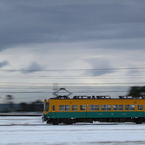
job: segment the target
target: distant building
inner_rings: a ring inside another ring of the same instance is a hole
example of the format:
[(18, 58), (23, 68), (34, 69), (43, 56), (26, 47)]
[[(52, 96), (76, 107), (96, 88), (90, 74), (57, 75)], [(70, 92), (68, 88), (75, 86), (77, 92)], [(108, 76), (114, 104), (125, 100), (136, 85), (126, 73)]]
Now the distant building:
[(43, 103), (38, 101), (34, 102), (30, 104), (25, 103), (15, 104), (12, 103), (8, 104), (0, 104), (0, 113), (15, 112), (42, 112), (43, 110)]
[(17, 104), (0, 104), (0, 112), (17, 112), (15, 111), (21, 110), (21, 105)]

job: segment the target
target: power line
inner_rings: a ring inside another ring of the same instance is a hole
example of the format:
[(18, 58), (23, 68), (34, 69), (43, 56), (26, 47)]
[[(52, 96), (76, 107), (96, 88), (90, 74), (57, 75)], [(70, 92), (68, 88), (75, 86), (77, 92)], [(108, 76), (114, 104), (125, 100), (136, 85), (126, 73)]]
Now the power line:
[(0, 71), (6, 71), (11, 72), (20, 71), (24, 72), (24, 71), (28, 72), (41, 71), (51, 71), (49, 72), (54, 71), (101, 71), (116, 70), (123, 70), (138, 69), (145, 69), (145, 67), (136, 67), (132, 68), (100, 68), (96, 69), (98, 68), (90, 69), (44, 69), (46, 70), (38, 69), (0, 69)]
[[(109, 77), (103, 77), (102, 79), (100, 75), (99, 77), (101, 78), (97, 78), (97, 76), (95, 77), (47, 77), (43, 78), (42, 76), (42, 78), (38, 77), (35, 77), (31, 78), (33, 77), (28, 77), (18, 78), (18, 77), (14, 79), (18, 79), (25, 80), (23, 79), (27, 80), (26, 79), (32, 80), (30, 79), (35, 80), (42, 80), (47, 78), (50, 79), (72, 79), (70, 80), (75, 79), (73, 80), (78, 79), (76, 80), (81, 79), (86, 79), (84, 80), (90, 79), (88, 80), (92, 79), (97, 80), (95, 79), (99, 80), (97, 79), (101, 80), (106, 79), (122, 79), (124, 77), (128, 77), (129, 78), (133, 77), (134, 79), (137, 78), (145, 78), (145, 74), (144, 76), (116, 76), (120, 78), (115, 78), (115, 76), (111, 77), (107, 76)], [(7, 77), (9, 76), (5, 77), (1, 76), (3, 78), (11, 79)], [(13, 75), (12, 78), (13, 80)]]
[[(41, 95), (41, 93), (45, 94), (46, 93), (51, 94), (54, 92), (50, 91), (44, 91), (46, 92), (40, 91), (33, 91), (29, 92), (25, 91), (5, 91), (1, 92), (0, 90), (0, 93), (19, 93), (23, 94), (27, 93), (25, 94), (31, 93), (29, 94), (33, 93), (37, 93), (35, 94), (40, 93)], [(75, 93), (79, 93), (84, 94), (82, 93), (86, 94), (90, 94), (103, 93), (110, 93), (123, 92), (129, 92), (127, 91), (96, 91), (94, 92), (95, 91), (91, 92), (87, 91), (89, 92), (83, 91), (79, 91), (77, 92), (73, 92), (73, 95)], [(134, 93), (138, 92), (136, 91), (132, 92)], [(25, 97), (27, 97), (26, 95)], [(33, 95), (32, 97), (34, 97)], [(60, 91), (60, 93), (61, 93), (61, 92)], [(63, 93), (63, 92), (62, 91), (62, 93)], [(29, 96), (28, 95), (28, 97), (29, 97)]]
[[(77, 76), (79, 77), (75, 76), (77, 77), (73, 76), (58, 76), (60, 77), (56, 76), (57, 77), (53, 76), (39, 77), (27, 77), (25, 78), (32, 79), (37, 79), (35, 78), (42, 79), (47, 79), (45, 78), (54, 79), (111, 79), (109, 78), (113, 79), (115, 77), (145, 77), (145, 75), (131, 75), (133, 76), (129, 75), (123, 75), (125, 76), (118, 75), (114, 75), (112, 76), (105, 77), (101, 76), (97, 76), (85, 77)], [(99, 77), (104, 77), (102, 78), (97, 78)]]
[[(51, 93), (52, 95), (53, 92), (44, 91), (46, 92), (42, 91), (31, 91), (29, 92), (25, 91), (27, 92), (21, 91), (17, 92), (19, 91), (2, 91), (4, 92), (0, 91), (0, 93)], [(88, 94), (93, 93), (98, 93), (111, 92), (129, 92), (127, 91), (105, 91), (91, 92), (87, 92), (83, 91), (81, 92), (72, 92), (75, 93), (88, 93), (86, 94), (90, 93)]]
[[(57, 83), (60, 85), (91, 85), (106, 84), (145, 84), (145, 82), (123, 82), (125, 83), (119, 82), (106, 82), (102, 83)], [(0, 82), (0, 83), (4, 83), (0, 85), (0, 86), (4, 86), (5, 83), (14, 84), (15, 83), (20, 85), (21, 84), (34, 84), (34, 86), (39, 86), (35, 83), (37, 82), (29, 83), (31, 82)], [(52, 83), (39, 83), (40, 87), (42, 85), (48, 86), (52, 86), (54, 84)]]

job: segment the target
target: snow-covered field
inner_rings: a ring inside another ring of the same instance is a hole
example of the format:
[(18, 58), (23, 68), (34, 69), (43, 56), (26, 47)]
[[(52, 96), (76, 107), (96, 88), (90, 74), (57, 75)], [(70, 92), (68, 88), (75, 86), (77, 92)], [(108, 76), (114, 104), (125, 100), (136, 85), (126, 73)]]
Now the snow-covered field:
[(72, 125), (61, 125), (55, 126), (46, 124), (41, 122), (41, 117), (1, 117), (0, 115), (0, 145), (119, 145), (141, 145), (145, 144), (145, 124), (135, 125), (137, 124), (131, 123), (101, 123), (97, 122), (92, 124), (84, 123)]

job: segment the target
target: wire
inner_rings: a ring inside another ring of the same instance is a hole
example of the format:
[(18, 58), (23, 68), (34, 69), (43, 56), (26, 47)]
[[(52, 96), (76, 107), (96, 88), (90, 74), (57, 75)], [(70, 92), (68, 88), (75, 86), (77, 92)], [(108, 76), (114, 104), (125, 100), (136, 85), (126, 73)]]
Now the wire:
[[(109, 84), (145, 84), (145, 82), (129, 82), (123, 83), (117, 82), (119, 83), (113, 82), (109, 82), (111, 83), (105, 82), (103, 83), (57, 83), (60, 85), (67, 85), (67, 86), (71, 85), (75, 86), (74, 85), (78, 86), (79, 85), (83, 86), (84, 85), (94, 85)], [(18, 83), (19, 85), (22, 84), (29, 84), (27, 83), (32, 84), (35, 86), (38, 86), (36, 82), (31, 83), (29, 82), (1, 82), (2, 84), (0, 86), (4, 86), (5, 83), (14, 84), (14, 83)], [(51, 86), (54, 84), (52, 83), (39, 83), (40, 87), (43, 85), (47, 86)]]
[[(51, 93), (52, 94), (54, 92), (50, 92), (46, 91), (48, 92), (44, 91), (46, 92), (42, 91), (34, 91), (32, 92), (33, 91), (29, 92), (25, 91), (27, 92), (21, 91), (23, 92), (18, 91), (20, 92), (16, 91), (2, 91), (4, 92), (0, 91), (0, 93)], [(126, 91), (102, 91), (98, 92), (100, 91), (96, 92), (87, 92), (83, 91), (81, 92), (72, 92), (75, 93), (88, 93), (86, 94), (90, 93), (88, 94), (93, 93), (98, 93), (111, 92), (128, 92)], [(65, 93), (63, 92), (58, 92), (61, 93)]]
[(34, 71), (48, 71), (46, 72), (51, 71), (49, 72), (54, 71), (100, 71), (104, 70), (102, 71), (115, 70), (123, 70), (138, 69), (145, 69), (145, 67), (135, 67), (133, 68), (106, 68), (102, 69), (104, 68), (100, 68), (96, 69), (98, 68), (92, 69), (49, 69), (45, 70), (39, 69), (0, 69), (0, 71), (6, 71), (10, 72), (21, 71), (33, 72)]
[[(89, 80), (93, 79), (94, 80), (111, 80), (109, 79), (113, 80), (117, 80), (115, 79), (119, 80), (124, 78), (122, 77), (128, 77), (129, 78), (133, 77), (134, 79), (137, 78), (145, 78), (145, 76), (124, 76), (120, 77), (122, 76), (116, 76), (119, 78), (115, 78), (115, 76), (113, 77), (103, 77), (102, 79), (100, 75), (100, 78), (96, 77), (43, 77), (45, 78), (41, 77), (28, 77), (18, 78), (18, 77), (14, 79), (18, 79), (27, 80), (25, 79), (29, 80), (33, 79), (31, 80), (41, 80), (49, 78), (50, 81), (50, 79), (53, 80), (57, 80), (55, 79), (59, 80), (58, 79), (62, 80), (60, 79), (65, 80), (63, 79), (67, 80), (67, 79), (71, 80), (69, 79), (74, 80), (72, 79), (77, 80), (75, 79), (79, 80), (77, 79)], [(1, 76), (3, 78), (11, 79), (9, 78), (12, 77), (13, 80), (13, 76), (8, 77), (9, 76), (5, 77)]]

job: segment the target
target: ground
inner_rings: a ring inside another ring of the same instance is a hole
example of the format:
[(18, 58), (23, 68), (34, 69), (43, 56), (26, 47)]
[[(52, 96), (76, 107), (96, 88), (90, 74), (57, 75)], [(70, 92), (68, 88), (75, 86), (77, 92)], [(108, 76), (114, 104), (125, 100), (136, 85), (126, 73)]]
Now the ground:
[(123, 123), (102, 123), (96, 122), (92, 124), (85, 123), (81, 123), (72, 125), (61, 125), (55, 126), (46, 124), (41, 121), (41, 117), (0, 117), (0, 144), (3, 145), (83, 145), (119, 145), (141, 145), (145, 144), (145, 140), (144, 136), (145, 132), (145, 124)]

